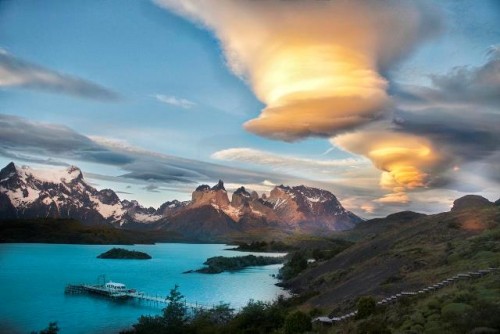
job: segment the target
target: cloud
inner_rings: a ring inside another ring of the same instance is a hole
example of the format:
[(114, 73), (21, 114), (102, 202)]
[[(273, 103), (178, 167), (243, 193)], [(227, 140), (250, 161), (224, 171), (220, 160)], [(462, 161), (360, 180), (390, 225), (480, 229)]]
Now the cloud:
[(19, 117), (0, 114), (0, 155), (17, 160), (36, 159), (39, 164), (46, 160), (50, 162), (62, 160), (83, 161), (115, 166), (122, 170), (123, 174), (118, 177), (103, 176), (95, 177), (111, 181), (129, 182), (134, 181), (150, 183), (166, 183), (175, 184), (181, 187), (187, 184), (197, 184), (201, 182), (213, 182), (221, 178), (228, 182), (240, 183), (260, 183), (267, 179), (283, 182), (286, 176), (270, 172), (266, 173), (231, 167), (154, 152), (130, 145), (126, 141), (94, 136), (90, 137), (82, 135), (71, 129), (62, 125), (38, 122)]
[(219, 0), (215, 7), (213, 1), (195, 0), (155, 0), (159, 5), (201, 24), (214, 32), (221, 42), (230, 69), (249, 83), (255, 94), (266, 106), (258, 117), (243, 124), (246, 129), (259, 135), (275, 139), (291, 141), (310, 136), (329, 136), (367, 124), (383, 116), (392, 106), (391, 100), (387, 93), (388, 82), (381, 74), (410, 52), (420, 42), (440, 31), (440, 21), (435, 9), (423, 2), (383, 1), (354, 0), (350, 1), (241, 1)]
[(317, 160), (276, 154), (260, 150), (249, 148), (230, 148), (213, 153), (210, 157), (217, 160), (230, 161), (235, 161), (255, 165), (268, 166), (274, 169), (291, 173), (300, 173), (318, 174), (322, 174), (330, 176), (338, 172), (342, 169), (358, 166), (366, 166), (368, 162), (364, 159), (356, 159), (352, 158), (331, 160)]
[(482, 65), (477, 67), (463, 66), (454, 67), (447, 73), (443, 75), (434, 74), (429, 76), (431, 83), (431, 87), (417, 86), (408, 86), (402, 87), (403, 93), (398, 102), (401, 108), (408, 110), (414, 109), (418, 110), (424, 108), (448, 108), (461, 109), (465, 110), (472, 107), (480, 107), (484, 109), (497, 109), (500, 104), (500, 45), (490, 47), (487, 53), (487, 61)]
[(166, 104), (178, 107), (185, 109), (189, 109), (197, 105), (193, 102), (189, 100), (181, 98), (178, 98), (174, 96), (170, 96), (159, 94), (155, 94), (154, 97), (159, 101)]
[(498, 47), (493, 47), (488, 54), (488, 59), (483, 65), (475, 67), (457, 67), (442, 75), (431, 75), (431, 87), (402, 86), (395, 89), (397, 108), (392, 124), (378, 124), (378, 130), (361, 130), (333, 138), (331, 142), (353, 153), (362, 155), (370, 159), (375, 167), (381, 170), (380, 187), (393, 191), (376, 200), (381, 203), (406, 203), (410, 201), (408, 191), (433, 188), (451, 189), (466, 192), (484, 191), (499, 184), (498, 174), (500, 139), (498, 128), (500, 121), (500, 54)]
[(408, 198), (404, 192), (420, 187), (424, 187), (428, 184), (430, 176), (428, 172), (439, 162), (440, 158), (433, 146), (429, 141), (424, 138), (412, 135), (402, 133), (374, 131), (370, 132), (366, 131), (346, 134), (338, 136), (332, 139), (332, 143), (352, 153), (362, 155), (370, 159), (374, 166), (382, 171), (380, 182), (380, 187), (393, 191), (377, 201), (388, 203), (408, 203)]
[(65, 94), (82, 98), (92, 99), (102, 101), (117, 101), (121, 98), (118, 94), (106, 88), (94, 83), (72, 76), (54, 71), (18, 58), (4, 50), (0, 49), (0, 88), (5, 87), (15, 87), (38, 90), (54, 93)]
[(160, 186), (159, 186), (155, 184), (150, 184), (146, 185), (143, 189), (150, 192), (159, 193)]

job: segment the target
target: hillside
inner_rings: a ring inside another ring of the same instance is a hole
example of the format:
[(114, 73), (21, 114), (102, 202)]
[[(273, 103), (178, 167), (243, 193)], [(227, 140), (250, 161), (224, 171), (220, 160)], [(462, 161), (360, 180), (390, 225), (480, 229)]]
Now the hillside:
[(460, 272), (480, 269), (492, 266), (500, 267), (500, 207), (491, 203), (463, 207), (459, 201), (460, 205), (448, 212), (428, 216), (407, 212), (388, 216), (384, 219), (376, 219), (362, 223), (351, 231), (333, 234), (334, 237), (358, 241), (332, 258), (316, 261), (296, 277), (285, 282), (285, 286), (298, 293), (315, 296), (308, 299), (302, 306), (309, 309), (318, 308), (328, 313), (352, 309), (358, 296), (370, 295), (378, 299), (401, 291), (418, 289)]

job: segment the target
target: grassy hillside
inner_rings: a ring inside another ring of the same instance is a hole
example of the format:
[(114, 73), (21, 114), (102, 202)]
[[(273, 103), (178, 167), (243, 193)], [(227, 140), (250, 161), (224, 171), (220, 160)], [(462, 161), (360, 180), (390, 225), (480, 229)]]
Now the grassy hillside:
[(352, 310), (358, 297), (362, 295), (371, 295), (377, 299), (405, 290), (414, 290), (461, 272), (493, 266), (500, 266), (500, 206), (489, 206), (427, 216), (410, 214), (391, 215), (386, 219), (380, 219), (367, 222), (352, 231), (335, 235), (358, 242), (330, 259), (316, 261), (296, 277), (285, 282), (286, 286), (299, 293), (317, 294), (304, 303), (303, 309), (317, 308), (327, 313), (340, 313), (346, 310)]

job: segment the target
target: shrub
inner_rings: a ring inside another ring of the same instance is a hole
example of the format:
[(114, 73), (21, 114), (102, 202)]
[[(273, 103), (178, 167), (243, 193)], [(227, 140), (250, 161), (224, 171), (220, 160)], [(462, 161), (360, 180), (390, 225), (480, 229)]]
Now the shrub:
[(295, 334), (295, 333), (299, 334), (312, 329), (311, 318), (301, 311), (297, 311), (290, 314), (285, 318), (284, 329), (284, 334)]
[(357, 318), (359, 319), (363, 319), (371, 315), (375, 312), (376, 306), (376, 302), (374, 298), (370, 296), (364, 296), (366, 297), (362, 297), (358, 300), (357, 307), (358, 312), (357, 314)]

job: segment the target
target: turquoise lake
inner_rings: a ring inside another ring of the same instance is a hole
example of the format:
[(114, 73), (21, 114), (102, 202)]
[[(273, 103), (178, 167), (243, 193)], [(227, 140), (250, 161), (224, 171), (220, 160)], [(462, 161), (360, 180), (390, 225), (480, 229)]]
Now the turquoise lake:
[(28, 333), (45, 328), (50, 321), (57, 321), (62, 333), (117, 333), (122, 329), (129, 328), (140, 315), (155, 315), (161, 313), (161, 306), (156, 306), (146, 302), (114, 302), (100, 296), (74, 295), (64, 295), (64, 287), (70, 283), (96, 283), (98, 275), (105, 274), (107, 280), (123, 283), (130, 287), (151, 295), (166, 296), (177, 283), (187, 302), (211, 305), (221, 302), (230, 303), (233, 308), (238, 309), (244, 305), (251, 299), (269, 301), (286, 292), (276, 286), (277, 280), (271, 276), (277, 273), (281, 265), (248, 268), (240, 272), (211, 275), (193, 273), (183, 275), (184, 271), (200, 268), (206, 259), (213, 256), (239, 256), (247, 254), (259, 254), (224, 250), (229, 246), (218, 244), (169, 244), (118, 246), (117, 247), (146, 252), (152, 256), (152, 260), (120, 260), (98, 259), (95, 257), (113, 247), (109, 245), (0, 244), (0, 333)]

